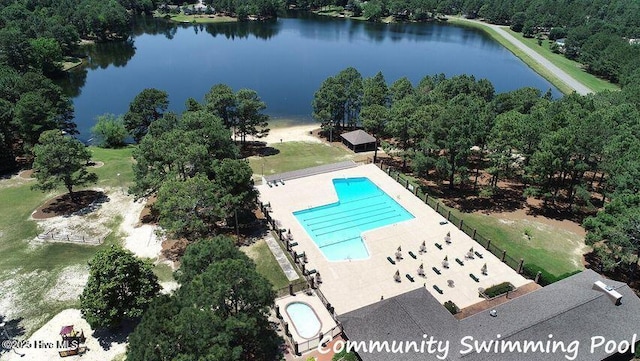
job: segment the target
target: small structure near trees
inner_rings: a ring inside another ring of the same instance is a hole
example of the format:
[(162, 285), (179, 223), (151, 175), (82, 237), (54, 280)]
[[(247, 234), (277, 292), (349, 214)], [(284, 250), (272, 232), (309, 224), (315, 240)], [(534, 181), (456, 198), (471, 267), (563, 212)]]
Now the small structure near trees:
[(366, 151), (371, 151), (376, 149), (377, 145), (376, 138), (372, 136), (366, 132), (362, 130), (357, 130), (342, 134), (341, 136), (343, 144), (344, 144), (355, 152)]

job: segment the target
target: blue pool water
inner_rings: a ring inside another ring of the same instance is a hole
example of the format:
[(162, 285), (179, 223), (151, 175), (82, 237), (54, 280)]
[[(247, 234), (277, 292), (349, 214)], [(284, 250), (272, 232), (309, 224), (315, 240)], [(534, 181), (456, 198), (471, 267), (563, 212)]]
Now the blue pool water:
[(333, 183), (338, 197), (338, 202), (292, 213), (304, 228), (329, 261), (366, 259), (369, 255), (365, 244), (360, 233), (370, 230), (414, 218), (413, 216), (388, 195), (367, 178), (362, 177), (358, 178), (348, 178), (334, 179)]
[(310, 339), (311, 338), (317, 337), (321, 329), (321, 322), (313, 309), (305, 303), (299, 302), (295, 302), (287, 305), (286, 310), (298, 334), (304, 338)]

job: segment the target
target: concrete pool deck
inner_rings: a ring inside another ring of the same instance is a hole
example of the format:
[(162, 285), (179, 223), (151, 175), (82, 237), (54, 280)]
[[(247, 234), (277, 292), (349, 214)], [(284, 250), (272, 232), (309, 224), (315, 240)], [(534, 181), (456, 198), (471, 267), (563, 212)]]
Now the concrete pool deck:
[[(452, 224), (439, 225), (444, 218), (373, 164), (351, 168), (290, 180), (276, 187), (258, 186), (261, 202), (271, 204), (272, 217), (281, 223), (281, 228), (290, 229), (293, 238), (299, 245), (294, 248), (298, 252), (305, 252), (308, 257), (307, 269), (315, 269), (320, 273), (322, 281), (320, 288), (339, 315), (378, 302), (382, 297), (389, 298), (423, 286), (441, 303), (451, 300), (461, 309), (485, 300), (478, 295), (478, 287), (487, 288), (498, 283), (509, 282), (518, 287), (531, 282), (517, 273)], [(332, 179), (347, 177), (367, 177), (413, 215), (414, 219), (365, 232), (362, 236), (369, 252), (369, 259), (329, 262), (294, 216), (292, 212), (336, 202), (337, 198)], [(392, 265), (386, 257), (395, 259), (394, 254), (401, 245), (403, 259)], [(470, 248), (482, 254), (483, 259), (464, 259)], [(427, 251), (424, 255), (418, 253), (419, 245), (425, 240)], [(417, 276), (417, 269), (423, 262), (426, 277)], [(449, 269), (444, 269), (441, 264), (445, 256), (449, 257)], [(451, 233), (451, 244), (446, 244), (444, 238), (447, 232)], [(400, 272), (401, 282), (393, 281), (396, 271)], [(488, 275), (482, 275), (481, 268), (486, 262)], [(435, 266), (442, 272), (438, 276), (431, 268)], [(470, 276), (472, 272), (480, 281), (476, 283)], [(435, 291), (434, 285), (442, 289), (443, 295)], [(410, 257), (409, 250), (416, 254), (417, 260)], [(416, 282), (410, 282), (406, 274), (411, 275)], [(456, 262), (456, 257), (463, 262), (463, 267)], [(442, 251), (436, 247), (435, 243), (442, 245)], [(453, 287), (449, 287), (449, 280), (453, 281)]]

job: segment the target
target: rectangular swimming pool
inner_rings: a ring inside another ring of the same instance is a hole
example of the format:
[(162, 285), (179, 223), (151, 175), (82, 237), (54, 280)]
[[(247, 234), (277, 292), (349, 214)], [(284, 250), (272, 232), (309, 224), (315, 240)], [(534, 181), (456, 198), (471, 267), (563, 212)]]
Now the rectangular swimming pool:
[(293, 212), (294, 215), (329, 261), (354, 260), (368, 258), (369, 254), (366, 245), (361, 237), (362, 232), (389, 225), (414, 218), (412, 214), (407, 211), (393, 199), (366, 177), (344, 178), (333, 179), (333, 184), (338, 197), (338, 202), (304, 210)]

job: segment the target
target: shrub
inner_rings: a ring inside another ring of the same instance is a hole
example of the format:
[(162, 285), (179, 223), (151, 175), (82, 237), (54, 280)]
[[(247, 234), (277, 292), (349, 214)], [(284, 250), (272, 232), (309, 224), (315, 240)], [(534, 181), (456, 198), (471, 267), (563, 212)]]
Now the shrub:
[(460, 310), (457, 306), (453, 301), (449, 300), (444, 303), (444, 307), (453, 315), (454, 315), (460, 312)]
[(534, 264), (525, 264), (523, 268), (523, 273), (528, 277), (534, 280), (538, 272), (542, 273), (541, 274), (538, 282), (541, 286), (545, 286), (581, 272), (581, 270), (577, 270), (572, 272), (568, 272), (558, 276), (553, 275), (540, 267)]
[(357, 361), (357, 358), (354, 353), (350, 352), (347, 352), (344, 348), (342, 351), (338, 353), (333, 356), (332, 361)]
[(91, 131), (97, 142), (97, 145), (104, 148), (117, 148), (125, 145), (125, 141), (128, 136), (128, 133), (125, 127), (123, 119), (121, 116), (117, 117), (112, 114), (104, 114), (97, 117), (97, 123), (92, 127)]
[(505, 294), (510, 291), (514, 290), (514, 287), (508, 282), (504, 282), (497, 285), (492, 286), (486, 289), (485, 289), (484, 293), (487, 298), (492, 298)]

